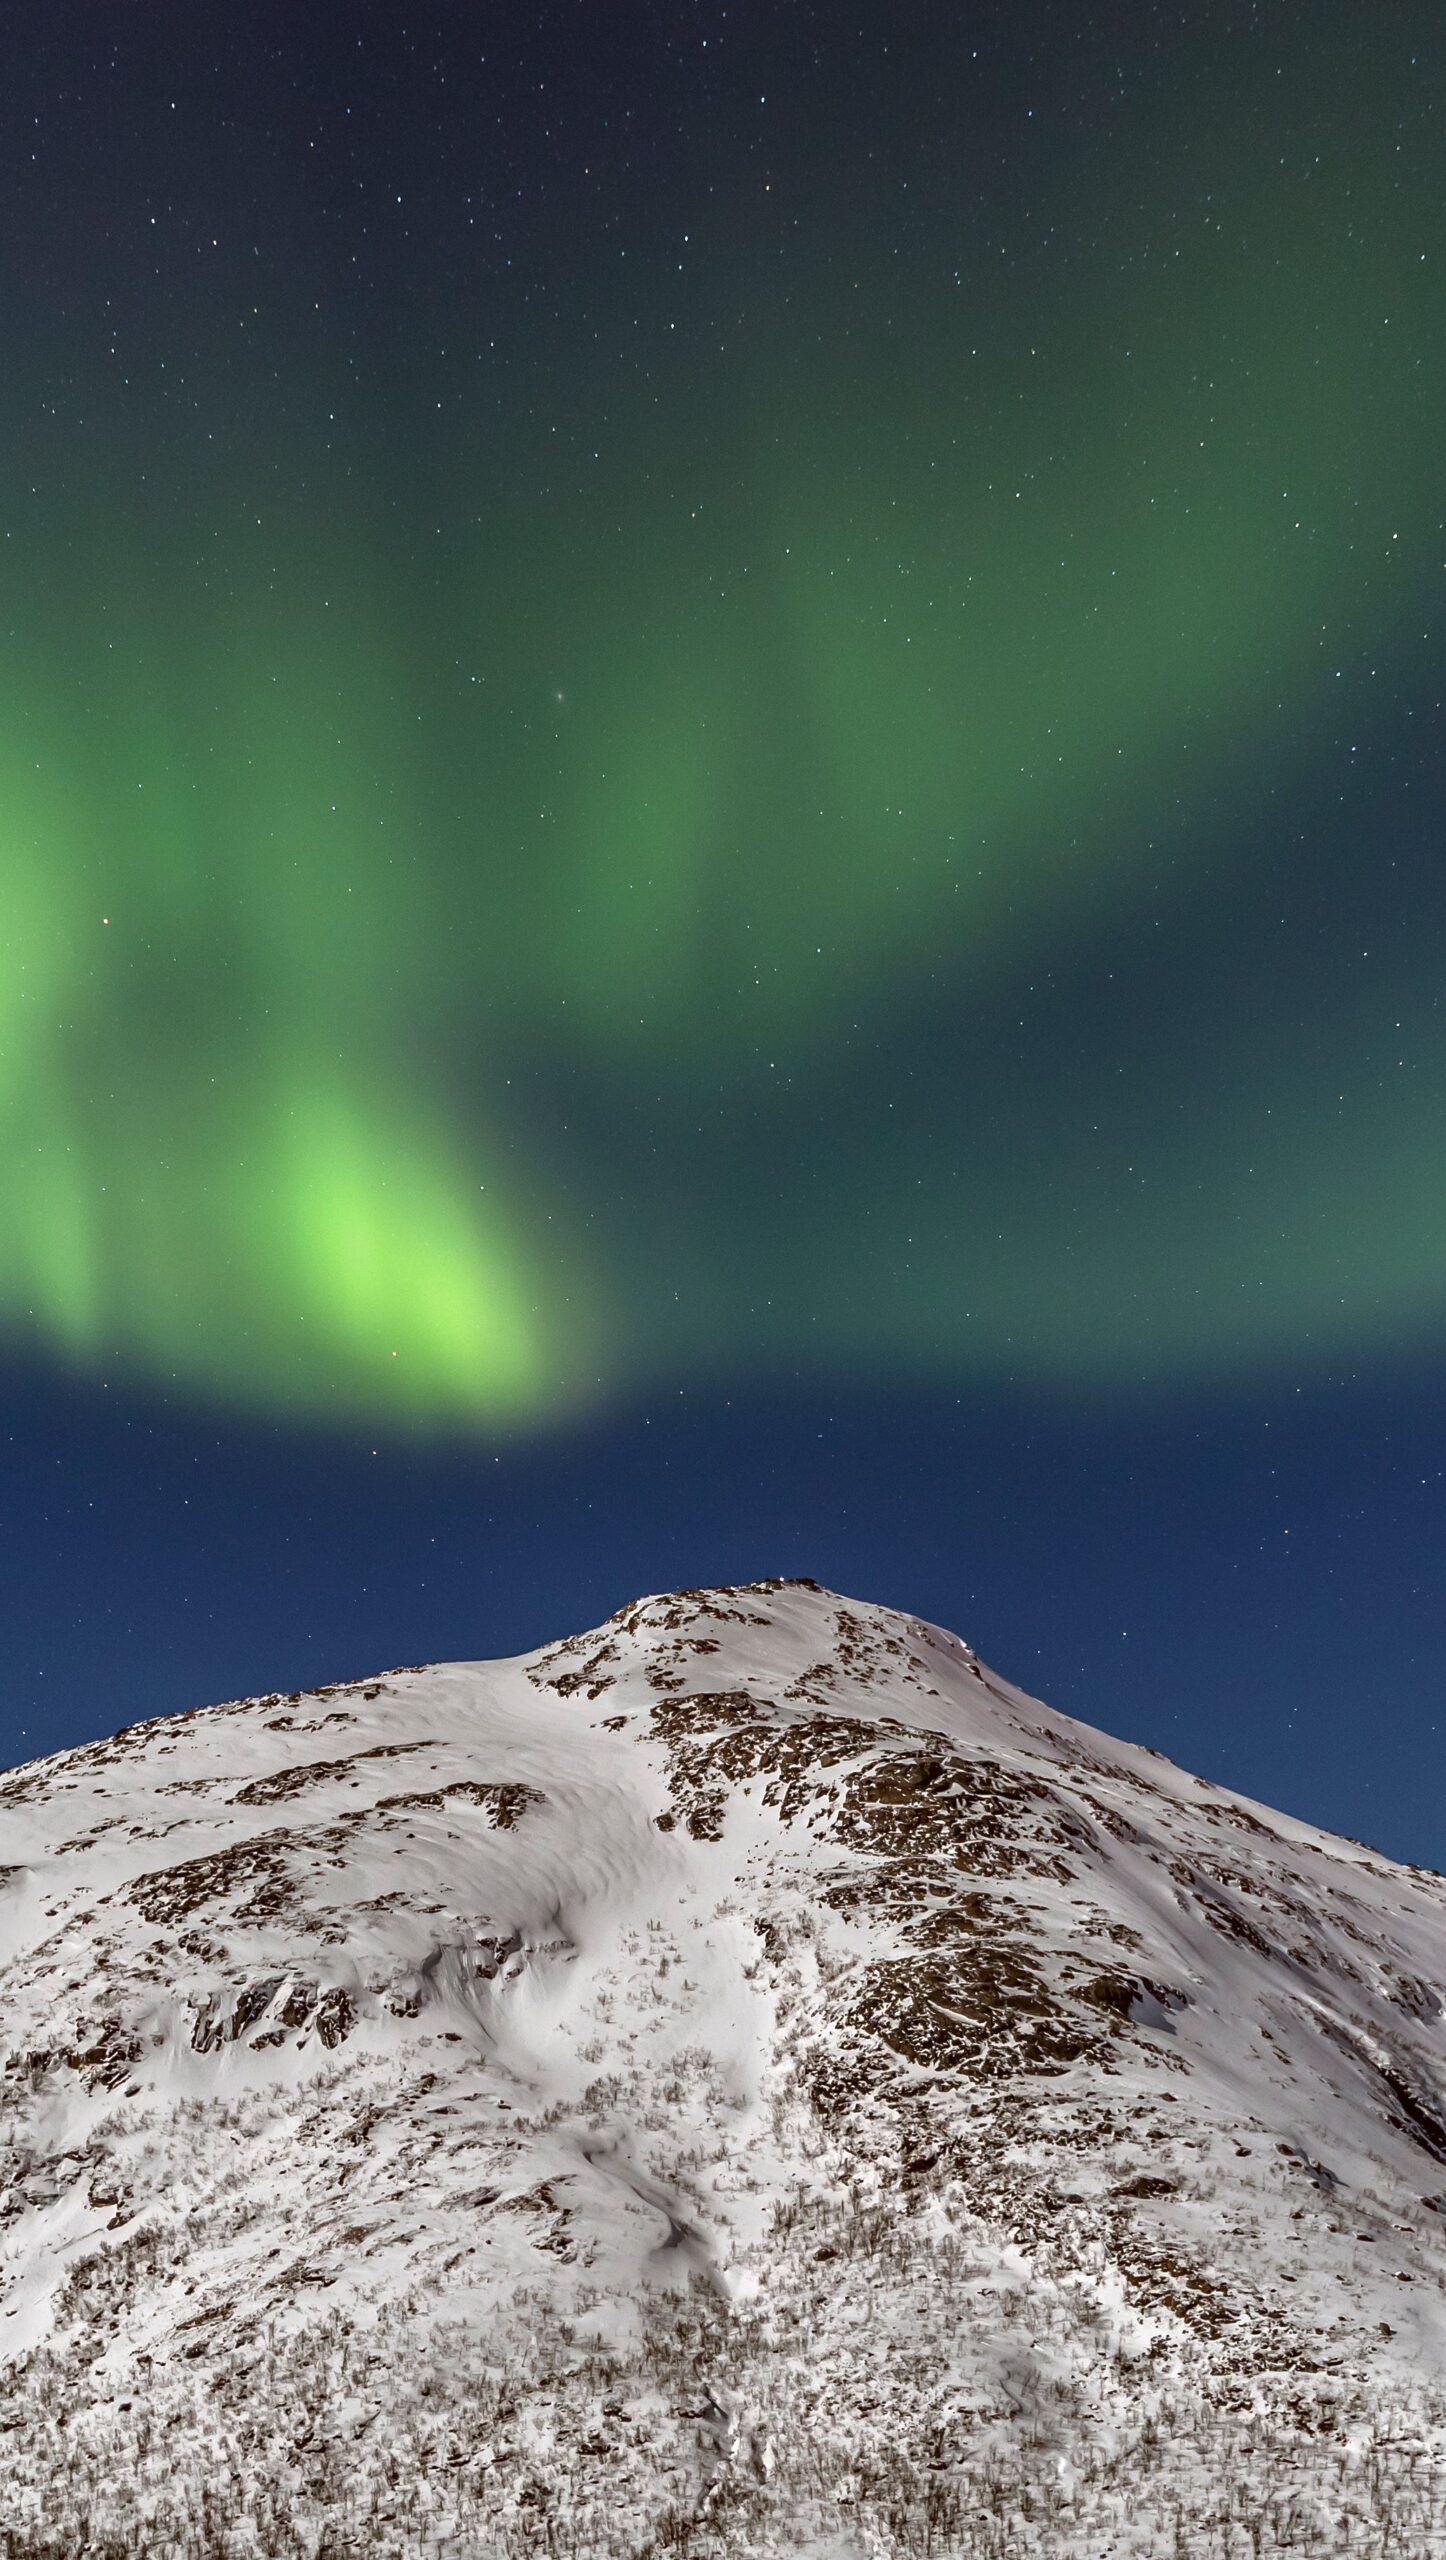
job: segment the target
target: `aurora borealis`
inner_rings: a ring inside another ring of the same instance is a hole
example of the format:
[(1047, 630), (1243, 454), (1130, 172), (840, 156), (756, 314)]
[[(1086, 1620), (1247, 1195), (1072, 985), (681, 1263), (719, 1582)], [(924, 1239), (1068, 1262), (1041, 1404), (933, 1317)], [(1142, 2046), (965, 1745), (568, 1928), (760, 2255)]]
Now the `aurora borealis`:
[[(6, 913), (0, 1289), (8, 1331), (91, 1375), (159, 1379), (252, 1408), (463, 1428), (527, 1422), (664, 1377), (865, 1361), (938, 1376), (1195, 1374), (1291, 1350), (1325, 1359), (1440, 1328), (1443, 1224), (1431, 1205), (1441, 1033), (1409, 986), (1406, 1082), (1375, 1080), (1396, 996), (1366, 983), (1314, 1007), (1298, 938), (1284, 965), (1308, 1016), (1277, 1055), (1217, 921), (1251, 915), (1261, 825), (1352, 779), (1430, 648), (1439, 589), (1440, 195), (1421, 69), (1404, 34), (1280, 46), (1286, 132), (1218, 49), (1164, 45), (1126, 77), (1098, 32), (1035, 84), (949, 39), (929, 131), (908, 133), (906, 77), (845, 123), (879, 165), (829, 170), (827, 84), (779, 40), (786, 96), (749, 108), (746, 59), (692, 99), (704, 161), (648, 181), (617, 138), (616, 96), (558, 102), (571, 222), (534, 134), (540, 213), (506, 205), (505, 139), (466, 144), (493, 81), (452, 21), (426, 128), (409, 139), (374, 91), (278, 110), (259, 180), (226, 127), (227, 80), (192, 67), (128, 92), (167, 135), (148, 183), (144, 131), (84, 136), (53, 108), (31, 218), (75, 151), (98, 144), (125, 221), (37, 256), (72, 261), (12, 372), (3, 758)], [(1026, 1054), (1000, 1078), (997, 1031), (1051, 983), (1067, 1017), (1104, 952), (1138, 982), (1155, 937), (1211, 950), (1208, 1041), (1198, 992), (1163, 1055)], [(1319, 839), (1280, 844), (1269, 904), (1316, 896)], [(1325, 1257), (1313, 1250), (1324, 1206), (1363, 1181), (1374, 1213)]]
[(84, 0), (18, 37), (4, 105), (0, 549), (0, 1353), (43, 1409), (180, 1416), (221, 1466), (246, 1435), (484, 1473), (701, 1399), (833, 1417), (879, 1396), (965, 1416), (1072, 1408), (1096, 1431), (1433, 1374), (1446, 1333), (1442, 809), (1443, 33), (1428, 10), (1313, 7), (867, 9), (846, 27), (811, 7), (486, 10), (114, 13)]

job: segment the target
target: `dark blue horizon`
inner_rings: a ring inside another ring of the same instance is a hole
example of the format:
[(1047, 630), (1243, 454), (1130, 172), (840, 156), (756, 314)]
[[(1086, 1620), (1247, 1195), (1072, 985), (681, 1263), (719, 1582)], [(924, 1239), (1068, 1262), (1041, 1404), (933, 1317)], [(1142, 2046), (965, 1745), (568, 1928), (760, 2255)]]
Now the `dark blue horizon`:
[(830, 1395), (782, 1381), (747, 1398), (686, 1391), (499, 1449), (305, 1434), (47, 1382), (33, 1373), (16, 1387), (0, 1473), (0, 1533), (7, 1561), (0, 1626), (6, 1677), (0, 1748), (11, 1763), (95, 1737), (141, 1717), (416, 1661), (509, 1655), (599, 1620), (640, 1591), (799, 1574), (952, 1627), (1002, 1673), (1060, 1709), (1286, 1811), (1417, 1862), (1446, 1866), (1446, 1810), (1422, 1776), (1436, 1765), (1446, 1645), (1439, 1599), (1446, 1388), (1424, 1395), (1414, 1377), (1120, 1407), (866, 1388)]

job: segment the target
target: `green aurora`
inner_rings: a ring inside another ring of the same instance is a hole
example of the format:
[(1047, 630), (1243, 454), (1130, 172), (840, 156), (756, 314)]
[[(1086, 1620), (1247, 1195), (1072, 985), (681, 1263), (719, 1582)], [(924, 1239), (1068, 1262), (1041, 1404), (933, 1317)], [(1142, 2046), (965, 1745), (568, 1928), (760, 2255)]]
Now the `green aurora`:
[[(1269, 131), (1241, 127), (1222, 199), (1129, 220), (1136, 179), (1093, 180), (1097, 235), (1068, 258), (985, 255), (961, 219), (906, 278), (871, 267), (840, 206), (800, 233), (785, 308), (754, 236), (706, 229), (676, 327), (660, 273), (612, 280), (499, 378), (424, 415), (404, 322), (336, 429), (333, 385), (303, 357), (281, 403), (201, 344), (185, 411), (94, 362), (71, 425), (31, 429), (7, 522), (5, 685), (0, 707), (0, 1315), (12, 1340), (97, 1379), (146, 1381), (264, 1411), (395, 1426), (516, 1427), (602, 1396), (772, 1367), (1115, 1384), (1390, 1348), (1446, 1318), (1438, 1111), (1446, 1047), (1426, 972), (1286, 1000), (1222, 943), (1224, 912), (1254, 913), (1251, 865), (1406, 688), (1440, 588), (1441, 222), (1435, 191), (1384, 175), (1390, 117), (1335, 98), (1320, 107), (1330, 147), (1312, 193)], [(1118, 958), (1121, 984), (1148, 986), (1152, 952), (1198, 998), (1152, 1040), (1030, 1050), (1037, 990)], [(716, 325), (744, 269), (757, 314), (722, 364)], [(1404, 1006), (1411, 1070), (1375, 1071)]]

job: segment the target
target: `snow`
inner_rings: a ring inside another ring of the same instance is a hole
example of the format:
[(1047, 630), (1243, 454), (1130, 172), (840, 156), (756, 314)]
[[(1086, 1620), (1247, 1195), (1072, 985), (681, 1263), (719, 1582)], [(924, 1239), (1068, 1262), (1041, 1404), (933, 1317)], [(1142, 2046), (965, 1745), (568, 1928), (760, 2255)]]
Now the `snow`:
[(1248, 1802), (1042, 1707), (944, 1631), (803, 1584), (770, 1584), (638, 1601), (600, 1628), (516, 1661), (431, 1667), (157, 1720), (0, 1781), (4, 2202), (0, 2212), (0, 2556), (90, 2552), (705, 2553), (1113, 2555), (1446, 2550), (1446, 1882)]

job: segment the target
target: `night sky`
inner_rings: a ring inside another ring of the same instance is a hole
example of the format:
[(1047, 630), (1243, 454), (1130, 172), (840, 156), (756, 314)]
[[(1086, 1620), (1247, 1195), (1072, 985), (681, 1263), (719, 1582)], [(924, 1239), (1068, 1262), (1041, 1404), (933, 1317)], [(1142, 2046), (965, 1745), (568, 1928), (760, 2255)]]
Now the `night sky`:
[(1433, 5), (807, 6), (56, 6), (12, 14), (0, 109), (0, 1746), (11, 1761), (152, 1712), (414, 1660), (514, 1650), (603, 1615), (639, 1589), (793, 1571), (941, 1619), (1054, 1704), (1398, 1854), (1445, 1864), (1446, 807), (1446, 25)]

